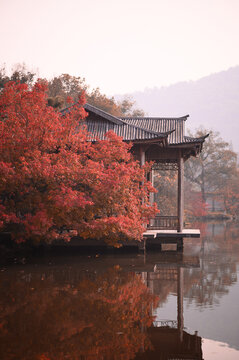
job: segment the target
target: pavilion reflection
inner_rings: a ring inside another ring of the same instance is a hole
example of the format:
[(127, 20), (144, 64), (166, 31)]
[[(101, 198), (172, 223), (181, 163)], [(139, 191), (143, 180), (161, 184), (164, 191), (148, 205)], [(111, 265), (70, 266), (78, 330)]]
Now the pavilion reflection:
[[(214, 298), (222, 289), (222, 285), (228, 287), (235, 282), (234, 274), (238, 253), (235, 247), (234, 258), (229, 263), (226, 248), (232, 246), (234, 242), (224, 242), (222, 237), (222, 250), (209, 246), (212, 242), (209, 238), (197, 256), (190, 256), (185, 253), (169, 252), (141, 255), (98, 257), (94, 259), (86, 257), (79, 262), (78, 258), (62, 263), (56, 261), (54, 266), (23, 266), (16, 271), (0, 272), (0, 358), (4, 359), (51, 360), (68, 358), (85, 360), (158, 359), (202, 359), (202, 340), (196, 333), (191, 333), (184, 327), (183, 298), (188, 301), (189, 291), (197, 304), (207, 304), (209, 291)], [(177, 296), (177, 318), (161, 318), (161, 306), (167, 302), (171, 293)], [(153, 318), (157, 307), (157, 319)], [(211, 261), (216, 256), (218, 261)], [(222, 277), (222, 284), (217, 280)], [(212, 286), (215, 282), (218, 287)]]
[(184, 268), (199, 268), (200, 266), (198, 256), (186, 256), (182, 254), (158, 254), (158, 258), (152, 270), (153, 271), (142, 271), (141, 274), (143, 282), (150, 288), (151, 292), (160, 297), (160, 286), (163, 281), (172, 282), (176, 284), (177, 302), (177, 320), (167, 319), (158, 319), (147, 331), (152, 347), (143, 353), (137, 355), (135, 359), (158, 359), (162, 360), (173, 359), (189, 359), (202, 360), (202, 339), (197, 335), (197, 331), (192, 335), (184, 330), (183, 305), (183, 295), (184, 287), (183, 282), (184, 272)]

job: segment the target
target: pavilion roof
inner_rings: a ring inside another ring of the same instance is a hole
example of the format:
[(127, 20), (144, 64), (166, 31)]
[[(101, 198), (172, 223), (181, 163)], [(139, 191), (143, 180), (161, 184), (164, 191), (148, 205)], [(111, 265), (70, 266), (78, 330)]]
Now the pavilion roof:
[[(189, 115), (187, 115), (180, 117), (122, 117), (120, 118), (112, 115), (90, 104), (86, 103), (84, 106), (85, 110), (90, 114), (84, 121), (90, 134), (89, 139), (91, 141), (101, 140), (105, 138), (106, 133), (111, 130), (115, 132), (118, 136), (122, 137), (124, 141), (141, 142), (156, 141), (166, 141), (167, 144), (173, 146), (187, 144), (203, 143), (206, 137), (196, 138), (185, 136), (185, 121)], [(71, 106), (60, 111), (63, 115), (70, 111)]]
[(179, 144), (185, 142), (184, 136), (185, 130), (185, 121), (189, 115), (175, 118), (161, 117), (128, 117), (120, 118), (129, 124), (133, 125), (138, 126), (143, 129), (161, 133), (170, 132), (168, 139), (168, 144)]
[(98, 118), (88, 116), (85, 120), (85, 124), (87, 125), (87, 129), (90, 134), (89, 136), (91, 141), (95, 141), (97, 139), (104, 139), (107, 132), (111, 130), (115, 132), (114, 133), (123, 138), (124, 141), (139, 141), (156, 140), (154, 141), (165, 139), (167, 140), (168, 136), (172, 131), (162, 132), (158, 132), (148, 129), (141, 128), (140, 126), (132, 125), (122, 121), (121, 125), (109, 121), (105, 121), (104, 119), (97, 117)]

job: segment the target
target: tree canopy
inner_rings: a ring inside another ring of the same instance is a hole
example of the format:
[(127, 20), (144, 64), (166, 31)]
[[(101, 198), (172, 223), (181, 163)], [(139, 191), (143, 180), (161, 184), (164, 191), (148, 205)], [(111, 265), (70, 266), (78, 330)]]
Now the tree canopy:
[[(113, 96), (111, 97), (101, 93), (100, 88), (94, 88), (91, 90), (89, 85), (86, 82), (85, 78), (78, 76), (74, 76), (67, 74), (62, 74), (51, 79), (41, 79), (48, 82), (48, 104), (58, 110), (66, 107), (68, 103), (67, 100), (70, 96), (76, 103), (80, 94), (84, 91), (86, 96), (86, 101), (102, 110), (111, 114), (112, 115), (121, 117), (126, 116), (144, 116), (143, 110), (136, 107), (135, 102), (132, 98), (128, 96), (124, 97), (121, 101), (117, 101)], [(17, 64), (13, 69), (11, 74), (8, 76), (4, 65), (0, 69), (0, 91), (3, 89), (5, 84), (10, 81), (18, 81), (26, 84), (31, 88), (34, 84), (37, 77), (35, 72), (28, 70), (25, 64)]]
[(126, 97), (121, 101), (116, 101), (114, 97), (109, 97), (104, 94), (102, 94), (99, 88), (95, 88), (91, 91), (89, 86), (86, 82), (84, 78), (68, 75), (70, 74), (64, 74), (54, 77), (53, 79), (49, 80), (48, 87), (49, 104), (59, 109), (65, 107), (67, 104), (67, 99), (69, 96), (75, 101), (77, 101), (79, 95), (83, 90), (86, 95), (86, 101), (95, 106), (115, 116), (121, 117), (126, 116), (144, 116), (143, 110), (135, 108), (135, 102), (130, 97)]
[(239, 214), (239, 171), (238, 167), (236, 171), (233, 175), (227, 182), (223, 192), (224, 198), (224, 202), (226, 210), (234, 216), (238, 216)]
[(3, 65), (0, 69), (0, 92), (4, 87), (4, 85), (10, 81), (17, 81), (21, 83), (26, 83), (29, 87), (32, 86), (35, 81), (36, 77), (36, 74), (32, 71), (28, 70), (25, 64), (17, 64), (12, 70), (12, 71), (11, 75), (7, 75), (6, 69)]
[(237, 163), (237, 154), (231, 150), (229, 144), (221, 138), (218, 132), (210, 131), (202, 128), (198, 130), (194, 136), (199, 138), (209, 132), (209, 136), (203, 145), (203, 149), (199, 156), (195, 158), (191, 157), (185, 164), (185, 177), (201, 191), (203, 200), (205, 201), (205, 192), (213, 192), (222, 190), (225, 186), (226, 182), (230, 180), (236, 171)]
[(205, 206), (205, 201), (207, 200), (207, 196), (220, 196), (224, 202), (225, 210), (230, 214), (234, 215), (239, 213), (239, 205), (238, 196), (239, 190), (238, 186), (239, 182), (239, 178), (237, 164), (237, 155), (230, 147), (230, 145), (221, 138), (218, 132), (207, 130), (202, 128), (198, 130), (194, 136), (199, 137), (209, 133), (209, 136), (203, 145), (203, 149), (199, 156), (195, 158), (190, 158), (185, 164), (185, 177), (188, 182), (187, 203), (189, 213), (198, 216), (206, 215), (207, 209)]
[(148, 204), (148, 192), (152, 189), (150, 184), (144, 181), (145, 174), (149, 169), (148, 165), (141, 168), (138, 162), (134, 160), (130, 152), (131, 145), (125, 143), (113, 133), (109, 132), (104, 140), (93, 144), (88, 140), (86, 128), (78, 125), (87, 115), (83, 107), (85, 100), (83, 94), (78, 101), (78, 106), (74, 106), (71, 112), (63, 116), (48, 105), (48, 91), (46, 83), (38, 80), (30, 89), (27, 84), (8, 82), (0, 95), (0, 226), (2, 231), (10, 231), (13, 237), (19, 242), (29, 239), (36, 241), (45, 241), (50, 242), (54, 239), (63, 239), (68, 240), (74, 235), (79, 235), (84, 238), (103, 238), (109, 244), (116, 245), (121, 237), (139, 239), (144, 229), (142, 224), (155, 214), (157, 208)]

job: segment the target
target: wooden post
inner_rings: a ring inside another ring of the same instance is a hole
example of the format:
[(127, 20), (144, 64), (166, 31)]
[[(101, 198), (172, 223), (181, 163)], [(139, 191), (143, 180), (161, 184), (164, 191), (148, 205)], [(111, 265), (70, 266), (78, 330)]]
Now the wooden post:
[[(154, 185), (154, 171), (152, 168), (149, 175), (149, 180), (151, 183), (153, 187)], [(153, 206), (154, 200), (154, 194), (155, 193), (151, 192), (149, 194), (149, 201), (151, 206)], [(153, 226), (154, 224), (154, 219), (150, 219), (150, 226)]]
[(183, 228), (184, 220), (184, 160), (182, 156), (181, 150), (179, 151), (178, 164), (178, 210), (178, 232), (182, 232)]
[(183, 329), (184, 325), (183, 312), (183, 268), (181, 267), (179, 267), (177, 271), (177, 319), (179, 336), (181, 343), (183, 340)]
[[(153, 187), (154, 185), (154, 171), (152, 168), (150, 172), (149, 176), (150, 174), (150, 179), (149, 179)], [(150, 205), (153, 205), (154, 201), (154, 193), (152, 192), (150, 192), (149, 197)]]
[[(143, 146), (141, 144), (140, 146), (140, 166), (143, 167), (141, 166), (145, 165), (145, 150)], [(145, 229), (147, 228), (147, 224), (143, 224), (143, 225), (145, 228)], [(144, 200), (142, 197), (142, 204), (144, 204)], [(145, 240), (144, 242), (144, 253), (145, 251)], [(143, 181), (142, 186), (144, 183)]]
[(145, 151), (143, 146), (141, 144), (140, 147), (140, 164), (141, 166), (145, 165)]

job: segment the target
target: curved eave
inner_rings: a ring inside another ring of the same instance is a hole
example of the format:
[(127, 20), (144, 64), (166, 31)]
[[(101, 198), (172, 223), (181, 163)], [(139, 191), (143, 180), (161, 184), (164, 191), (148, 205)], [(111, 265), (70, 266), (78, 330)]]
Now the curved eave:
[[(153, 138), (140, 139), (124, 140), (124, 141), (133, 143), (134, 144), (163, 144), (163, 146), (168, 146), (168, 137), (171, 133), (175, 131), (176, 130), (168, 131), (168, 132), (157, 134), (158, 133), (154, 133), (159, 136), (151, 137)], [(150, 133), (152, 133), (151, 131)]]
[(171, 147), (191, 147), (195, 145), (197, 145), (198, 146), (203, 144), (205, 140), (209, 135), (210, 134), (205, 134), (207, 135), (198, 138), (194, 138), (186, 136), (184, 137), (185, 139), (185, 141), (180, 143), (170, 144), (168, 145)]
[(205, 140), (209, 135), (210, 134), (205, 134), (207, 135), (197, 138), (195, 138), (185, 137), (185, 142), (177, 144), (169, 144), (169, 147), (172, 148), (181, 149), (184, 151), (184, 155), (185, 159), (189, 158), (191, 156), (197, 156), (202, 150), (203, 144)]

